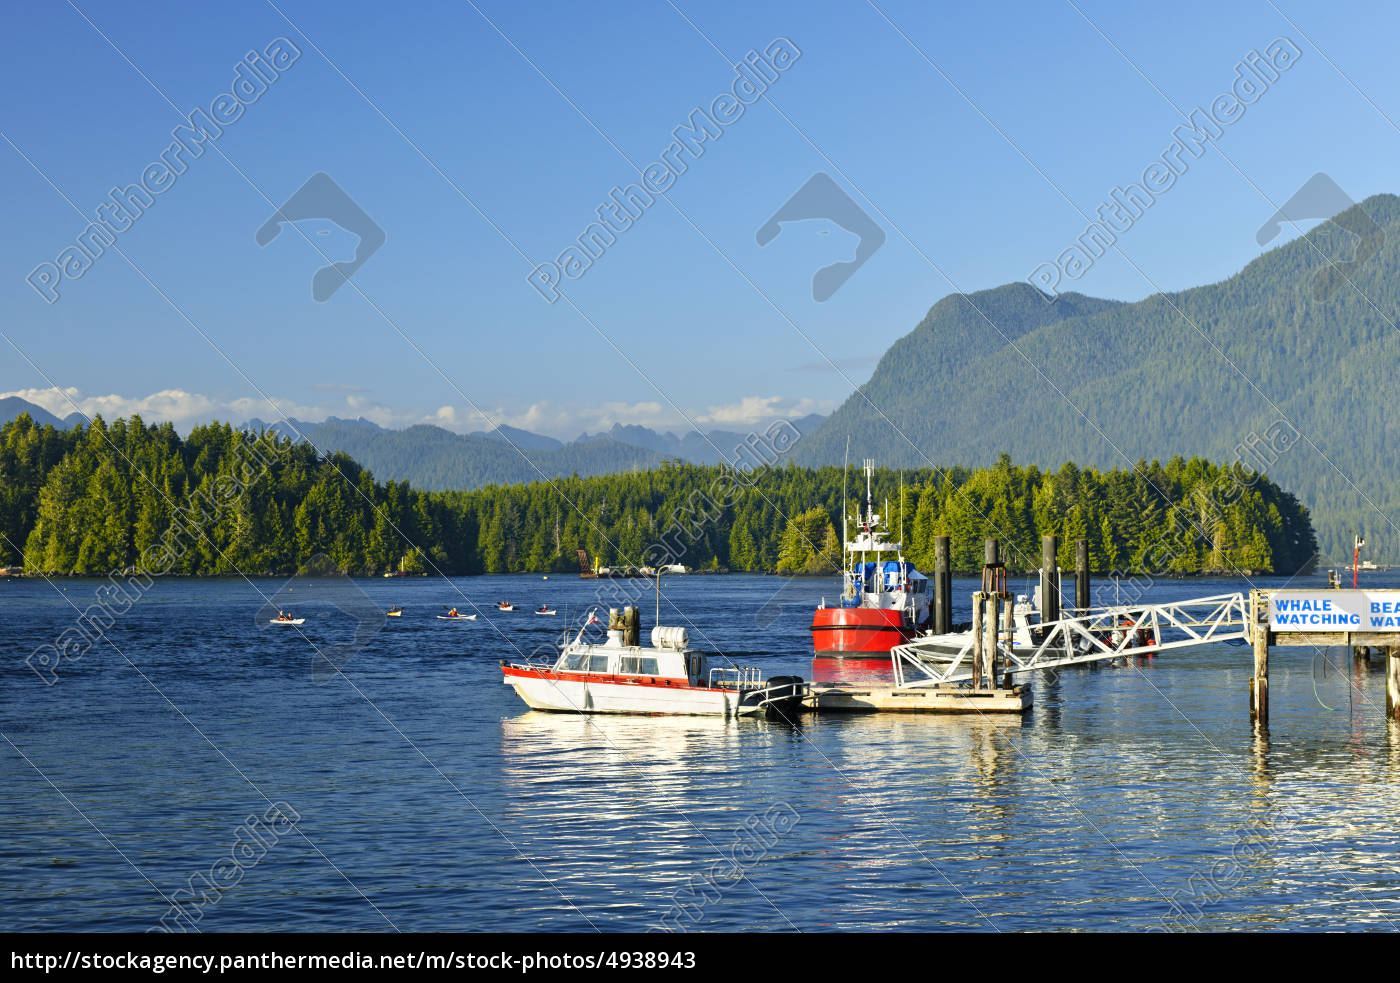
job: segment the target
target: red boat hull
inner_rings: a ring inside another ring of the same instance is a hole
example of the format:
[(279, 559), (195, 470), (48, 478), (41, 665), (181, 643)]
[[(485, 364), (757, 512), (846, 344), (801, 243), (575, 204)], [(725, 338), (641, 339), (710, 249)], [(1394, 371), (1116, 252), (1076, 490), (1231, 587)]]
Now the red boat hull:
[(822, 608), (815, 611), (812, 626), (814, 653), (817, 658), (870, 659), (888, 661), (890, 649), (912, 638), (916, 633), (916, 627), (907, 623), (902, 611), (867, 608), (839, 608)]

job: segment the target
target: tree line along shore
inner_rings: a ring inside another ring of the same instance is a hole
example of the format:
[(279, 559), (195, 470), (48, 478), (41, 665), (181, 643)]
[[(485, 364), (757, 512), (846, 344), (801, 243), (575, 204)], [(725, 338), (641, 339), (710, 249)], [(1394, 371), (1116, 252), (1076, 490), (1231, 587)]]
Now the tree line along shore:
[[(377, 576), (387, 572), (447, 574), (577, 572), (579, 549), (608, 566), (684, 565), (696, 569), (819, 575), (840, 567), (843, 499), (852, 510), (865, 485), (857, 468), (780, 465), (749, 470), (666, 461), (659, 468), (458, 491), (422, 492), (401, 481), (380, 481), (345, 454), (321, 455), (307, 444), (218, 424), (199, 426), (182, 438), (171, 424), (147, 425), (138, 417), (59, 430), (22, 415), (0, 428), (0, 567), (22, 567), (28, 576), (101, 575), (134, 568), (159, 576), (291, 575), (322, 556), (345, 574)], [(1039, 566), (1041, 534), (1060, 535), (1063, 566), (1072, 568), (1075, 539), (1086, 539), (1096, 571), (1184, 576), (1219, 573), (1291, 574), (1311, 567), (1318, 549), (1307, 507), (1258, 472), (1195, 458), (1140, 462), (1131, 469), (1104, 471), (1064, 464), (1054, 471), (1015, 464), (1005, 455), (991, 467), (876, 471), (873, 498), (892, 538), (902, 539), (906, 558), (930, 571), (935, 536), (951, 536), (955, 572), (980, 570), (985, 537), (998, 537), (1008, 569), (1027, 572)]]

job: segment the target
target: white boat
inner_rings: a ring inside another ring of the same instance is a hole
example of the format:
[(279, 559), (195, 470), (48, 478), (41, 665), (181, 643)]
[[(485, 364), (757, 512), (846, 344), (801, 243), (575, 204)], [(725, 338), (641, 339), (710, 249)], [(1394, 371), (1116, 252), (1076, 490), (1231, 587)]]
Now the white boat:
[(543, 606), (540, 608), (535, 610), (533, 613), (540, 616), (553, 616), (557, 614), (557, 610)]
[(437, 620), (460, 621), (468, 621), (475, 620), (477, 616), (475, 613), (470, 615), (441, 615), (437, 616)]
[(505, 612), (511, 612), (515, 610), (514, 605), (508, 602), (500, 602), (495, 605), (497, 610)]
[(611, 610), (605, 641), (585, 641), (584, 636), (596, 619), (590, 619), (552, 666), (502, 662), (503, 679), (531, 709), (580, 713), (706, 715), (727, 717), (766, 714), (792, 720), (801, 710), (807, 684), (798, 676), (778, 676), (765, 680), (757, 667), (712, 667), (707, 656), (689, 648), (686, 628), (653, 627), (648, 648), (638, 644), (639, 624), (635, 607), (625, 611)]
[(296, 626), (304, 624), (305, 618), (274, 618), (269, 621), (269, 624), (278, 625), (289, 625)]

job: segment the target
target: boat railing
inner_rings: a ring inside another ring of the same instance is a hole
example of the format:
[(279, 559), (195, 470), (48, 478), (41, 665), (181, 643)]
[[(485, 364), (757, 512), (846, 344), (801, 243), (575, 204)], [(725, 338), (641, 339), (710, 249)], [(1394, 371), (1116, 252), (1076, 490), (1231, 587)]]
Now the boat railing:
[[(509, 661), (509, 668), (532, 671), (552, 671), (558, 666), (558, 656), (537, 655), (532, 653), (524, 655), (523, 661)], [(504, 659), (502, 664), (507, 664)]]
[(750, 690), (743, 695), (746, 709), (767, 711), (793, 701), (804, 702), (811, 697), (811, 686), (804, 680), (792, 677), (784, 681), (765, 685), (760, 689)]
[(763, 680), (761, 669), (754, 667), (722, 667), (710, 668), (709, 680), (711, 688), (742, 689), (750, 689), (762, 686)]

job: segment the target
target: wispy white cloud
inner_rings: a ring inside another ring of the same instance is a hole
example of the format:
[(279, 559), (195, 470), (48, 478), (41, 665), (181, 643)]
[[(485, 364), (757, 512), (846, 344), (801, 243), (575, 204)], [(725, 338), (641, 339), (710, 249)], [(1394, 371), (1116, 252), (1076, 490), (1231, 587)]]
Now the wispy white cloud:
[(790, 419), (816, 413), (829, 413), (834, 409), (835, 401), (804, 398), (795, 400), (777, 396), (748, 396), (734, 403), (709, 406), (705, 413), (696, 417), (697, 422), (722, 426), (747, 427), (780, 419)]
[(17, 396), (62, 418), (77, 412), (89, 418), (99, 414), (107, 420), (138, 415), (147, 423), (170, 422), (183, 432), (198, 424), (217, 420), (238, 424), (254, 418), (272, 422), (285, 416), (308, 421), (319, 421), (329, 416), (363, 416), (383, 426), (401, 426), (417, 421), (419, 414), (400, 411), (374, 403), (359, 395), (347, 395), (341, 402), (315, 405), (277, 398), (246, 397), (222, 400), (178, 389), (169, 389), (143, 396), (129, 397), (117, 394), (87, 395), (74, 386), (65, 388), (29, 389), (0, 393), (0, 397)]

